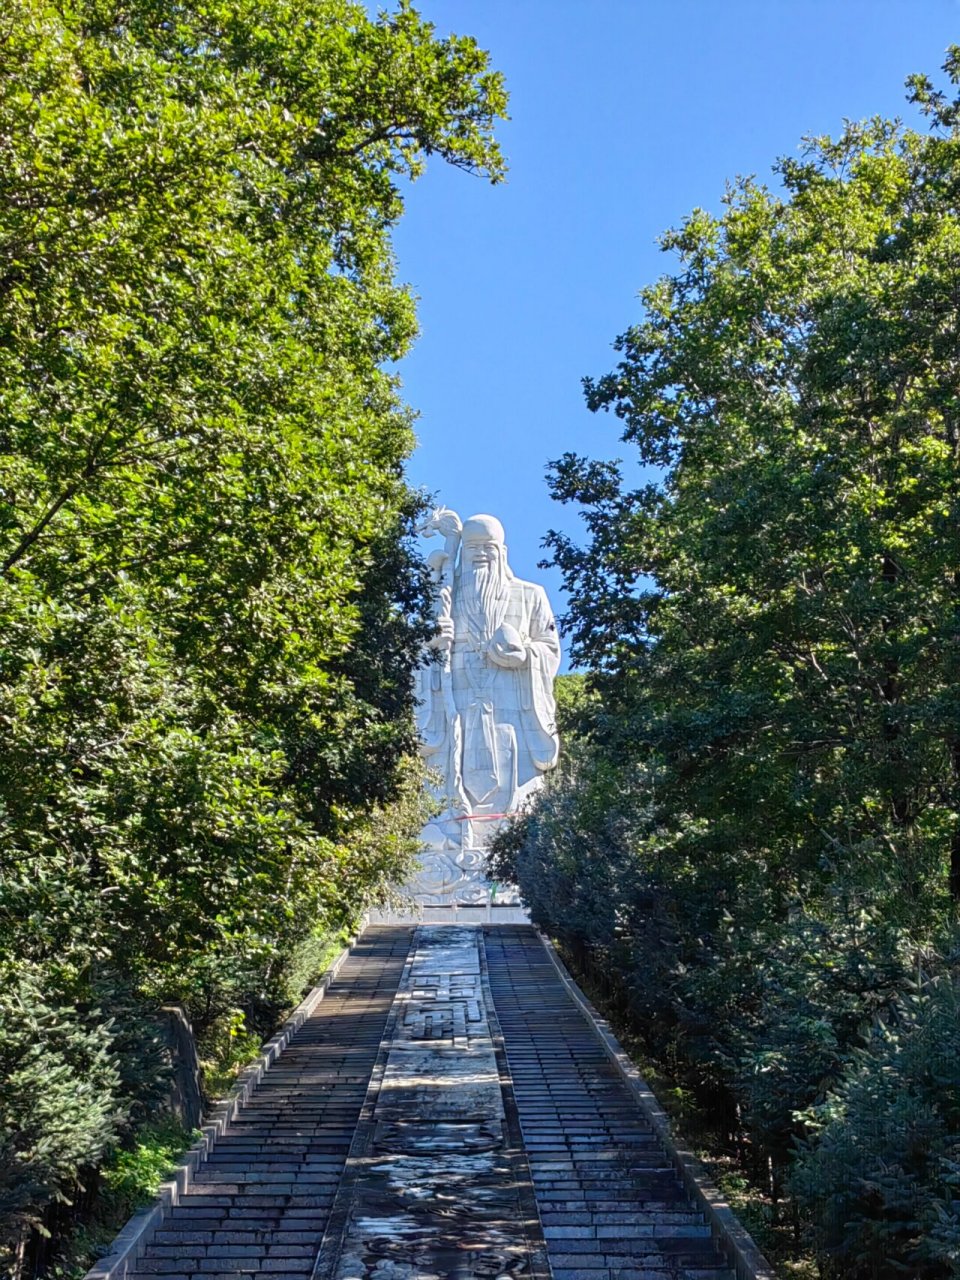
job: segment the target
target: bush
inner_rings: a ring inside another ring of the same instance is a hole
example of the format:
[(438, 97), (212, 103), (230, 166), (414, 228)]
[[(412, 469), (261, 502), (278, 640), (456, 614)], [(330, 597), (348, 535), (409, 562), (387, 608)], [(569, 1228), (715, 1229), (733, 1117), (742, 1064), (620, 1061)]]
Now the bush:
[(156, 1195), (161, 1183), (172, 1174), (181, 1156), (197, 1135), (184, 1128), (173, 1118), (165, 1116), (149, 1121), (125, 1145), (113, 1149), (98, 1171), (96, 1193), (92, 1200), (92, 1207), (82, 1223), (68, 1238), (57, 1240), (41, 1268), (45, 1280), (82, 1280), (93, 1263), (108, 1250), (117, 1232), (136, 1211), (146, 1206)]
[(829, 1100), (808, 1117), (819, 1130), (802, 1148), (791, 1179), (791, 1187), (808, 1214), (811, 1238), (829, 1276), (852, 1280), (891, 1280), (908, 1274), (912, 1280), (942, 1280), (960, 1275), (960, 988), (956, 981), (942, 976), (903, 1007), (897, 1024), (879, 1029), (869, 1049), (861, 1053)]
[(100, 1158), (116, 1134), (121, 1111), (118, 1099), (120, 1076), (110, 1025), (96, 1009), (85, 1016), (61, 1002), (48, 989), (41, 970), (5, 964), (0, 971), (0, 1077), (5, 1082), (0, 1092), (0, 1260), (11, 1263), (17, 1244), (27, 1229), (41, 1225), (43, 1209), (54, 1199), (68, 1197), (83, 1168)]

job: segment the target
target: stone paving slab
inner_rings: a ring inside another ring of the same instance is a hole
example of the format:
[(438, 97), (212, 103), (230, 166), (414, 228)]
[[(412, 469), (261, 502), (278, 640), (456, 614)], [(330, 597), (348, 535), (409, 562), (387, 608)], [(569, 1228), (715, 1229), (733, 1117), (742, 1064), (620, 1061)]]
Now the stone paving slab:
[[(253, 1090), (162, 1225), (126, 1280), (446, 1280), (711, 1280), (733, 1280), (734, 1272), (715, 1246), (716, 1226), (679, 1172), (670, 1139), (635, 1096), (590, 1007), (530, 926), (441, 926), (368, 928), (318, 1006)], [(762, 1273), (736, 1262), (741, 1280), (758, 1280)]]

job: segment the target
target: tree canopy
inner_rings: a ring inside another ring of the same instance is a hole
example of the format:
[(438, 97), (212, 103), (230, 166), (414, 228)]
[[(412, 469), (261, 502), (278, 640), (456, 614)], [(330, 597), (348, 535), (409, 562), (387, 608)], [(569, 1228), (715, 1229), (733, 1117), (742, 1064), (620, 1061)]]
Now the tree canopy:
[[(62, 1032), (108, 1091), (107, 1112), (85, 1115), (61, 1138), (25, 1124), (0, 1140), (6, 1190), (0, 1205), (8, 1240), (102, 1148), (139, 1095), (115, 1062), (122, 1033), (106, 1021), (122, 996), (130, 1010), (182, 998), (201, 1029), (228, 1009), (282, 1006), (305, 976), (302, 948), (348, 922), (405, 867), (420, 814), (410, 675), (425, 633), (425, 582), (407, 539), (420, 499), (406, 487), (402, 464), (412, 445), (411, 418), (385, 365), (404, 354), (416, 332), (412, 296), (396, 282), (389, 236), (403, 209), (402, 189), (431, 156), (498, 181), (504, 166), (491, 130), (506, 108), (503, 84), (471, 37), (440, 38), (407, 2), (376, 18), (351, 0), (154, 0), (13, 0), (0, 17), (0, 835), (0, 961), (4, 988), (22, 993), (0, 1009), (1, 1036), (17, 1018), (63, 1019)], [(70, 1082), (57, 1065), (50, 1089)]]
[[(960, 880), (960, 103), (919, 76), (908, 87), (930, 127), (925, 133), (880, 119), (847, 125), (839, 138), (810, 138), (800, 156), (779, 162), (777, 187), (742, 179), (728, 189), (719, 217), (698, 210), (662, 240), (678, 267), (642, 293), (642, 318), (617, 340), (617, 368), (584, 384), (589, 407), (617, 415), (631, 458), (625, 463), (567, 455), (552, 467), (553, 495), (582, 509), (590, 536), (584, 546), (556, 533), (549, 541), (568, 588), (574, 659), (586, 667), (594, 696), (589, 750), (500, 847), (541, 920), (619, 975), (624, 995), (675, 1068), (721, 1094), (757, 1140), (758, 1171), (771, 1159), (778, 1195), (797, 1139), (812, 1141), (830, 1114), (845, 1133), (825, 1136), (796, 1186), (825, 1266), (844, 1276), (950, 1276), (960, 1225), (952, 1173), (959, 1152), (923, 1146), (926, 1125), (954, 1134), (955, 1095), (940, 1093), (936, 1120), (910, 1036), (948, 1058), (955, 1050), (948, 1018), (916, 994), (916, 983), (955, 983), (955, 929)], [(876, 1034), (904, 1041), (897, 1112), (868, 1105), (899, 1049), (861, 1058)], [(856, 1125), (886, 1125), (886, 1139), (861, 1140)], [(635, 482), (637, 464), (658, 469), (652, 483)], [(952, 84), (960, 83), (960, 51), (945, 66)], [(911, 1186), (915, 1214), (897, 1217)], [(881, 1176), (884, 1148), (898, 1171)]]

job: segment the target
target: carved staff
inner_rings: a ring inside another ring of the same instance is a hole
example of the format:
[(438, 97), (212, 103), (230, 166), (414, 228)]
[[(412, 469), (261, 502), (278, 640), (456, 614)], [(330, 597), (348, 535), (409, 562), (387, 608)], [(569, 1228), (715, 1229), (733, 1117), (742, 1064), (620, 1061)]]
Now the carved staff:
[[(436, 617), (439, 630), (445, 621), (453, 626), (453, 597), (455, 565), (461, 539), (462, 521), (456, 512), (445, 507), (435, 508), (419, 529), (419, 533), (428, 538), (439, 532), (444, 538), (443, 560), (437, 571), (437, 602)], [(452, 774), (453, 798), (456, 807), (469, 808), (462, 788), (461, 763), (462, 733), (453, 695), (452, 680), (452, 644), (443, 650), (441, 661), (438, 665), (441, 698), (450, 737), (450, 750), (449, 761)]]

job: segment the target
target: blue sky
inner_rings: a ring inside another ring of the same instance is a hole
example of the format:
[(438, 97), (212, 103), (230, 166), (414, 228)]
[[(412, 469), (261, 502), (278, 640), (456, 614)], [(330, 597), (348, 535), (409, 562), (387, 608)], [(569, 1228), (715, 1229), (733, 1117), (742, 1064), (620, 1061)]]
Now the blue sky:
[(770, 178), (775, 157), (796, 152), (803, 134), (838, 133), (844, 119), (881, 114), (917, 121), (904, 99), (903, 80), (915, 70), (938, 75), (947, 44), (960, 41), (960, 2), (947, 0), (419, 0), (418, 7), (439, 29), (474, 35), (507, 77), (511, 119), (499, 132), (511, 172), (498, 187), (436, 163), (410, 191), (395, 241), (400, 275), (420, 297), (421, 339), (399, 368), (407, 401), (420, 412), (410, 479), (465, 516), (484, 510), (504, 521), (514, 570), (545, 583), (559, 613), (564, 607), (557, 573), (538, 569), (541, 539), (551, 526), (576, 534), (580, 526), (575, 512), (550, 500), (544, 476), (547, 461), (569, 450), (605, 457), (626, 456), (614, 417), (590, 414), (583, 404), (581, 378), (607, 372), (616, 361), (611, 343), (639, 316), (637, 290), (672, 267), (655, 240), (696, 206), (717, 212), (726, 181), (741, 173)]

